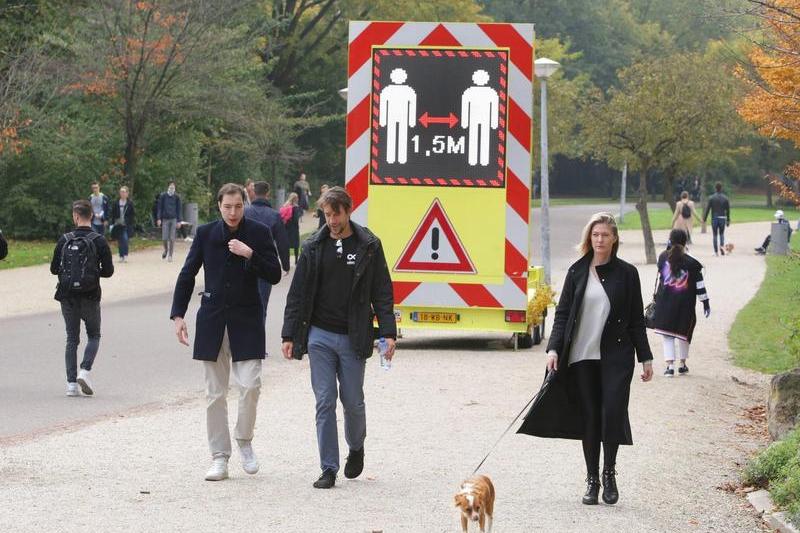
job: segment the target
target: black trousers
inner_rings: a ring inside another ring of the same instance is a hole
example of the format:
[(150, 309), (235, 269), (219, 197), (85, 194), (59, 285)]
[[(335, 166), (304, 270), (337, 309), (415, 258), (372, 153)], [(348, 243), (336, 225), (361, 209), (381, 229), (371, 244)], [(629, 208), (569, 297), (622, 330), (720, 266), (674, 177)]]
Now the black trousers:
[[(585, 360), (570, 365), (569, 372), (581, 409), (584, 421), (584, 437), (582, 441), (584, 457), (586, 463), (587, 473), (590, 477), (599, 477), (599, 463), (603, 423), (601, 365), (600, 360)], [(604, 442), (603, 446), (604, 458), (604, 469), (614, 469), (619, 444)]]
[(99, 348), (100, 338), (101, 316), (100, 301), (82, 297), (74, 297), (61, 300), (61, 309), (65, 324), (67, 338), (65, 352), (65, 357), (67, 381), (72, 383), (76, 382), (78, 370), (77, 351), (80, 340), (80, 326), (82, 321), (85, 325), (87, 341), (80, 368), (90, 372)]

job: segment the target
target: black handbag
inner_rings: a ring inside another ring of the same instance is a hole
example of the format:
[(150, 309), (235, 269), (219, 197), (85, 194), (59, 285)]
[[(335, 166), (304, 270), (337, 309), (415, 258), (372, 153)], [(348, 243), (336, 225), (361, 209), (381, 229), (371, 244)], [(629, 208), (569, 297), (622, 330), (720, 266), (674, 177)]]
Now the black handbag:
[(660, 276), (660, 272), (655, 279), (655, 283), (654, 290), (651, 302), (645, 307), (644, 312), (645, 324), (646, 328), (651, 329), (655, 329), (656, 298), (657, 294), (658, 284)]

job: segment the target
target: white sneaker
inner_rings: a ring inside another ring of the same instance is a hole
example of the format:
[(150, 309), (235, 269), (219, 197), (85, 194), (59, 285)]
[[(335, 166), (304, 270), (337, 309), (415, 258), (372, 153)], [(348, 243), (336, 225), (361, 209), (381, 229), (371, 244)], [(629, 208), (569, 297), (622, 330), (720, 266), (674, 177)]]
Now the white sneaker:
[(93, 395), (93, 390), (90, 378), (90, 371), (84, 369), (80, 369), (78, 374), (77, 381), (78, 385), (80, 385), (81, 391), (86, 395)]
[(223, 456), (221, 457), (215, 457), (212, 462), (212, 464), (205, 476), (205, 481), (220, 481), (228, 478), (228, 458)]
[(66, 391), (66, 396), (72, 397), (77, 396), (79, 396), (79, 391), (78, 384), (74, 382), (67, 382)]
[(244, 442), (239, 444), (239, 449), (242, 467), (247, 474), (256, 474), (259, 470), (259, 463), (250, 442)]

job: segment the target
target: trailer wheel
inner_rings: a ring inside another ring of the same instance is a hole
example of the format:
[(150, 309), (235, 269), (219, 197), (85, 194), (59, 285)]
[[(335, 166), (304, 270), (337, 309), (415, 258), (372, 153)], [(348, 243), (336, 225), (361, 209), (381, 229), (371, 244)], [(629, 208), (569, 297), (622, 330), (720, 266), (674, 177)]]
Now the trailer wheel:
[(517, 347), (521, 349), (525, 349), (530, 348), (534, 345), (534, 342), (532, 336), (526, 333), (516, 333), (517, 341)]

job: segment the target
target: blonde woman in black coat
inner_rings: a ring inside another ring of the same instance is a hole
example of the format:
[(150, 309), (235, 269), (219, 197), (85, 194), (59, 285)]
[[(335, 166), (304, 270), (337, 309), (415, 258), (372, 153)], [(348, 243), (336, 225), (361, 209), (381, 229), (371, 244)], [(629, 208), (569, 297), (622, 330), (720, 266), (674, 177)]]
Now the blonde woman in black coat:
[(642, 365), (641, 379), (646, 382), (652, 379), (652, 355), (646, 334), (639, 276), (636, 267), (616, 257), (619, 244), (618, 229), (613, 216), (607, 213), (596, 213), (584, 229), (578, 250), (583, 257), (569, 268), (555, 314), (553, 327), (547, 349), (547, 369), (556, 373), (539, 402), (528, 414), (519, 432), (541, 437), (581, 439), (587, 471), (587, 487), (582, 502), (588, 505), (597, 504), (600, 485), (599, 461), (602, 442), (604, 461), (602, 477), (604, 503), (613, 504), (618, 500), (615, 465), (619, 445), (632, 445), (632, 439), (628, 413), (628, 401), (635, 364), (634, 353)]

